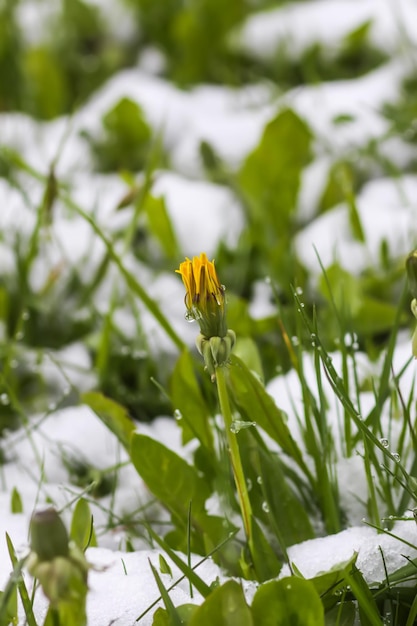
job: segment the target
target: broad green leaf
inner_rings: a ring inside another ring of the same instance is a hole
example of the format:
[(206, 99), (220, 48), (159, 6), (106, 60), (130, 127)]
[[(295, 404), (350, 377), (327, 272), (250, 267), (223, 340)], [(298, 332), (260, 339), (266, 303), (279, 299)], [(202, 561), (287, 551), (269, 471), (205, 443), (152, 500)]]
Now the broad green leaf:
[(81, 401), (92, 409), (109, 429), (110, 431), (114, 433), (123, 446), (129, 451), (130, 447), (130, 438), (135, 429), (134, 423), (130, 418), (126, 409), (115, 401), (105, 396), (99, 392), (92, 391), (81, 394)]
[(149, 227), (150, 230), (160, 243), (163, 250), (168, 258), (173, 259), (179, 257), (179, 248), (173, 227), (167, 211), (165, 201), (163, 197), (154, 197), (148, 193), (144, 205), (144, 209), (146, 213)]
[(266, 391), (263, 385), (259, 380), (238, 357), (231, 355), (230, 378), (230, 387), (233, 399), (241, 412), (248, 421), (254, 421), (281, 446), (284, 452), (294, 459), (297, 464), (308, 474), (309, 473), (297, 444), (293, 438), (287, 425), (285, 415), (276, 405), (273, 399)]
[(177, 361), (171, 379), (171, 400), (174, 408), (180, 412), (182, 418), (179, 422), (183, 431), (183, 439), (184, 443), (188, 441), (194, 437), (198, 439), (204, 447), (210, 451), (213, 451), (213, 444), (212, 433), (209, 421), (209, 411), (201, 392), (196, 377), (192, 358), (188, 350), (184, 350)]
[(301, 170), (309, 161), (311, 154), (310, 149), (311, 133), (305, 122), (292, 111), (288, 109), (278, 114), (275, 119), (268, 123), (258, 146), (247, 158), (241, 170), (239, 177), (240, 184), (245, 194), (249, 199), (256, 218), (262, 217), (266, 224), (272, 225), (274, 232), (278, 232), (281, 226), (288, 223), (288, 216), (295, 209)]
[(262, 491), (264, 502), (269, 510), (268, 517), (271, 521), (272, 530), (276, 532), (278, 538), (283, 548), (315, 537), (307, 511), (290, 487), (283, 468), (282, 463), (277, 455), (260, 450), (253, 462), (257, 467), (258, 475), (262, 477)]
[(270, 543), (266, 538), (261, 528), (253, 517), (252, 520), (252, 552), (253, 564), (257, 580), (261, 582), (276, 577), (281, 569), (282, 565), (274, 551)]
[(131, 448), (131, 458), (134, 466), (150, 490), (175, 516), (182, 526), (186, 526), (187, 522), (189, 504), (192, 503), (192, 513), (203, 510), (205, 501), (209, 495), (208, 485), (199, 476), (196, 469), (174, 452), (150, 437), (136, 433), (132, 435)]
[(92, 146), (101, 169), (105, 171), (125, 169), (133, 171), (141, 170), (144, 166), (148, 155), (152, 133), (141, 108), (137, 103), (127, 98), (122, 98), (114, 107), (105, 114), (102, 121), (104, 129), (104, 139), (100, 141), (92, 140)]
[(252, 619), (251, 613), (244, 596), (242, 588), (236, 581), (230, 580), (213, 591), (204, 602), (192, 615), (188, 625), (189, 626), (258, 626), (257, 622)]
[(310, 581), (293, 576), (276, 581), (270, 581), (261, 585), (254, 596), (252, 607), (253, 620), (256, 626), (324, 626), (324, 611), (320, 598), (313, 585)]
[[(175, 607), (181, 620), (181, 624), (187, 625), (192, 615), (196, 610), (197, 606), (193, 604), (186, 604)], [(161, 607), (155, 611), (153, 618), (152, 626), (173, 626), (167, 611)]]
[(70, 532), (70, 537), (78, 546), (81, 550), (85, 551), (89, 547), (93, 547), (98, 546), (93, 524), (93, 519), (88, 502), (84, 498), (80, 498), (75, 506), (72, 518)]
[(264, 380), (264, 376), (260, 354), (257, 346), (254, 340), (250, 337), (242, 337), (238, 336), (233, 352), (240, 359), (245, 363), (249, 370), (255, 373), (262, 382)]
[(59, 64), (55, 55), (51, 54), (51, 50), (46, 47), (39, 47), (29, 48), (24, 59), (24, 66), (26, 77), (26, 87), (30, 104), (31, 113), (44, 119), (51, 119), (60, 115), (64, 112), (68, 102), (68, 87), (65, 76)]
[(325, 609), (329, 609), (340, 601), (340, 591), (347, 586), (346, 576), (350, 572), (357, 559), (357, 552), (351, 558), (344, 562), (338, 563), (326, 572), (317, 574), (311, 581), (322, 600)]

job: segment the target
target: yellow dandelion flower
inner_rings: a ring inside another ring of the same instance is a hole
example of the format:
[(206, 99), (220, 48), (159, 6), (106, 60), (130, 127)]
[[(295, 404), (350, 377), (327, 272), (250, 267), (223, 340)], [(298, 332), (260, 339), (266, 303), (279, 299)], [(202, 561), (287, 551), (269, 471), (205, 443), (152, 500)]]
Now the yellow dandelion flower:
[(212, 337), (224, 337), (227, 333), (225, 310), (225, 288), (221, 285), (215, 268), (214, 261), (209, 261), (206, 254), (202, 253), (199, 257), (187, 258), (176, 271), (181, 275), (186, 290), (185, 301), (187, 312), (187, 318), (198, 320), (202, 336), (208, 339)]

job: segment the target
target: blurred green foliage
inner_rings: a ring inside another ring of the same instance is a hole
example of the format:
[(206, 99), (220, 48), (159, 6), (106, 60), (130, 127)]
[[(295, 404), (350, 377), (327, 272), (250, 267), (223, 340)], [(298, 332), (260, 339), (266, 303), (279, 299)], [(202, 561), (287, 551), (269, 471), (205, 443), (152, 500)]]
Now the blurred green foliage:
[(145, 118), (142, 109), (138, 104), (127, 98), (123, 98), (102, 117), (103, 137), (98, 139), (86, 136), (91, 146), (97, 165), (97, 170), (105, 172), (127, 170), (135, 172), (143, 169), (148, 157), (152, 135), (152, 131)]
[(47, 15), (43, 24), (44, 32), (30, 40), (23, 31), (18, 18), (19, 5), (23, 4), (21, 0), (3, 0), (0, 4), (0, 111), (19, 110), (41, 119), (49, 119), (74, 110), (99, 86), (116, 71), (133, 63), (134, 58), (135, 42), (127, 41), (122, 44), (113, 37), (101, 18), (99, 10), (89, 3), (78, 0), (63, 0), (52, 7), (46, 7), (46, 3), (39, 2), (39, 9)]

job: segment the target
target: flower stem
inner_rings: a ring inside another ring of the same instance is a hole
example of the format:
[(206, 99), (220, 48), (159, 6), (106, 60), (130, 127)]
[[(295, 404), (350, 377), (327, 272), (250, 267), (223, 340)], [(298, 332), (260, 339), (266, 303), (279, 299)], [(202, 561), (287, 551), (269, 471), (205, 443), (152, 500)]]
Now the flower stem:
[(238, 494), (239, 503), (241, 511), (245, 532), (248, 542), (250, 551), (252, 552), (252, 511), (247, 489), (247, 487), (241, 460), (236, 434), (232, 432), (232, 417), (226, 383), (225, 365), (216, 367), (216, 380), (220, 406), (224, 421), (227, 440), (233, 473)]

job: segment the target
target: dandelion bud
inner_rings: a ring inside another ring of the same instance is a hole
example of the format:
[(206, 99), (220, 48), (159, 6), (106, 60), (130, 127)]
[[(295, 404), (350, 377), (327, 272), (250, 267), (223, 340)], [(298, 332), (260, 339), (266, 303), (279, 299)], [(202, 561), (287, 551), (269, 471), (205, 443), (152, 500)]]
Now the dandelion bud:
[(203, 356), (206, 368), (214, 382), (215, 378), (215, 371), (216, 367), (226, 364), (228, 362), (230, 355), (235, 343), (236, 337), (234, 331), (228, 330), (225, 337), (212, 337), (209, 339), (205, 338), (202, 334), (199, 334), (196, 341), (197, 348), (201, 355)]
[(417, 298), (417, 250), (410, 253), (406, 261), (406, 267), (409, 285), (410, 291), (413, 297), (413, 298)]
[(54, 508), (50, 507), (47, 509), (35, 512), (32, 517), (30, 529), (31, 537), (31, 550), (36, 553), (40, 561), (47, 561), (51, 560), (55, 557), (61, 556), (66, 557), (69, 551), (69, 540), (67, 531), (62, 521), (57, 512)]
[(36, 512), (33, 516), (31, 522), (31, 550), (27, 562), (27, 569), (32, 576), (38, 579), (44, 593), (53, 606), (59, 606), (61, 602), (73, 602), (80, 607), (84, 604), (87, 591), (87, 576), (89, 567), (84, 555), (77, 546), (70, 542), (66, 529), (56, 510), (51, 507), (43, 511)]

